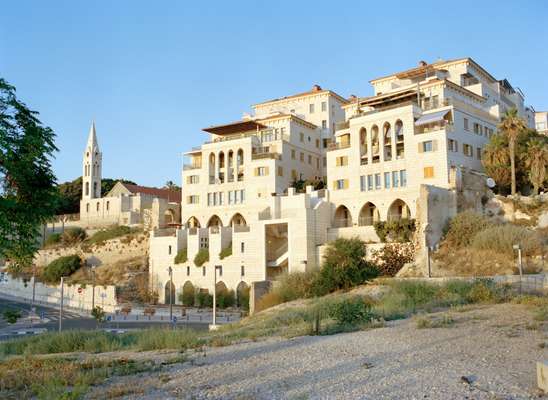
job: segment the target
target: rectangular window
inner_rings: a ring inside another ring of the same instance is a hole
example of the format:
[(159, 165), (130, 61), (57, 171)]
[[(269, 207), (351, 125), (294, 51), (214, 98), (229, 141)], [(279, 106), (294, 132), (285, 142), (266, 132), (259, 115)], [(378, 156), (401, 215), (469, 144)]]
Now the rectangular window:
[(431, 167), (424, 167), (424, 178), (428, 179), (429, 178), (433, 178), (434, 176), (434, 167), (430, 166)]
[(399, 177), (399, 175), (397, 171), (393, 171), (392, 174), (392, 184), (393, 188), (396, 188), (400, 186)]
[(240, 196), (241, 202), (244, 202), (245, 198), (245, 190), (243, 189), (241, 190), (240, 191)]
[(464, 130), (469, 131), (469, 120), (466, 118), (464, 118)]
[(292, 179), (295, 180), (297, 179), (297, 173), (295, 169), (292, 169), (291, 174)]
[(318, 158), (316, 158), (316, 168), (319, 169), (320, 167), (320, 159)]
[(366, 186), (366, 176), (364, 175), (362, 176), (360, 176), (360, 190), (362, 191), (366, 191), (367, 187)]
[(327, 165), (327, 159), (325, 155), (323, 158), (323, 167), (326, 167)]
[(477, 148), (476, 151), (477, 159), (480, 160), (481, 160), (481, 156), (482, 150), (481, 148)]
[(300, 138), (300, 142), (304, 142), (304, 133), (302, 132), (299, 133)]
[(197, 175), (192, 175), (187, 177), (187, 183), (190, 184), (195, 184), (199, 183), (199, 176)]
[(348, 156), (338, 156), (340, 157), (336, 157), (336, 166), (347, 166), (348, 164)]
[(373, 190), (373, 175), (368, 175), (367, 178), (367, 188), (369, 191)]
[(187, 197), (187, 204), (198, 204), (199, 202), (199, 196), (197, 195), (191, 195)]
[(109, 211), (109, 201), (107, 201), (106, 204), (106, 210)]
[(168, 247), (168, 255), (171, 255), (172, 253), (172, 247), (170, 244)]
[(279, 166), (278, 166), (277, 170), (278, 174), (278, 176), (283, 177), (283, 167)]
[(255, 176), (264, 176), (268, 175), (268, 167), (257, 167), (255, 170)]
[(429, 152), (433, 151), (433, 145), (432, 141), (425, 141), (421, 143), (422, 147), (422, 152)]
[(320, 141), (321, 140), (317, 139), (315, 141), (316, 148), (318, 148), (319, 150), (320, 146)]
[(321, 110), (322, 112), (327, 111), (327, 102), (323, 101), (322, 103), (321, 101)]
[(481, 125), (478, 123), (473, 123), (473, 132), (476, 134), (481, 135), (482, 133), (481, 129)]
[(310, 155), (308, 155), (308, 164), (312, 165), (310, 164), (312, 164), (312, 156)]
[(245, 251), (245, 243), (243, 242), (241, 242), (241, 246), (240, 247), (241, 253), (244, 253)]
[(291, 152), (291, 157), (292, 159), (296, 159), (296, 153), (294, 149), (292, 149)]
[(300, 152), (300, 161), (303, 162), (304, 162), (304, 153), (302, 152)]
[(457, 141), (456, 141), (452, 139), (448, 139), (448, 150), (453, 152), (457, 152), (458, 150), (458, 148)]
[(245, 268), (243, 264), (241, 267), (241, 275), (242, 277), (245, 276)]
[(375, 174), (375, 189), (377, 190), (381, 189), (381, 177), (380, 173), (376, 173), (378, 174)]
[(310, 114), (314, 113), (314, 104), (309, 104), (309, 112)]
[(344, 189), (344, 179), (340, 179), (338, 180), (337, 180), (335, 184), (335, 188), (338, 190)]
[(223, 192), (219, 192), (218, 195), (219, 203), (217, 204), (221, 205), (224, 205), (224, 194)]
[(330, 139), (324, 139), (322, 140), (323, 142), (323, 147), (324, 149), (327, 148), (330, 142)]
[(385, 189), (389, 189), (390, 187), (390, 172), (385, 172), (384, 175), (384, 185)]
[(471, 157), (473, 157), (473, 149), (471, 145), (467, 144), (463, 144), (463, 152), (466, 156)]
[(187, 266), (187, 271), (186, 272), (187, 276), (190, 276), (190, 266)]
[(202, 275), (205, 276), (206, 276), (206, 268), (204, 265), (202, 268)]
[(407, 184), (406, 170), (400, 170), (400, 185), (401, 187), (405, 187)]
[(327, 122), (326, 120), (322, 120), (322, 129), (327, 129)]
[(234, 193), (233, 191), (229, 191), (228, 194), (228, 202), (229, 204), (233, 204), (234, 202)]

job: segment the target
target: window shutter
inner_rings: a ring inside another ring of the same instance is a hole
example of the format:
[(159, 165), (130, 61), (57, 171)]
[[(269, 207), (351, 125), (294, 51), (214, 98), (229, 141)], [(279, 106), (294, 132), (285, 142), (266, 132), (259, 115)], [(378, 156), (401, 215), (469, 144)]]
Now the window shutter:
[(337, 180), (333, 181), (333, 190), (337, 190), (337, 181), (335, 181)]
[(258, 176), (259, 172), (259, 169), (258, 168), (254, 168), (254, 176)]
[(349, 185), (349, 181), (348, 179), (344, 179), (344, 189), (348, 189)]
[(421, 142), (422, 143), (418, 143), (418, 151), (419, 153), (423, 153), (423, 143)]
[(265, 176), (269, 175), (269, 167), (264, 167), (265, 171)]

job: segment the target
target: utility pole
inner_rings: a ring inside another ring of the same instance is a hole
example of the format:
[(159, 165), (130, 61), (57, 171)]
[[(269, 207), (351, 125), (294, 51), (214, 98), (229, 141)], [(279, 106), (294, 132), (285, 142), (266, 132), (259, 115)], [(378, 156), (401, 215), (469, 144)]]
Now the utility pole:
[(217, 269), (221, 270), (222, 266), (217, 264), (214, 268), (214, 279), (213, 300), (213, 308), (212, 323), (209, 327), (210, 330), (216, 330), (218, 327), (216, 323), (216, 289)]
[(63, 331), (62, 330), (62, 323), (63, 311), (64, 291), (64, 277), (61, 277), (61, 287), (60, 300), (59, 319), (59, 332)]
[(170, 279), (169, 296), (170, 316), (170, 321), (174, 320), (173, 319), (173, 298), (172, 300), (173, 294), (173, 290), (172, 273), (172, 269), (171, 265), (168, 269)]

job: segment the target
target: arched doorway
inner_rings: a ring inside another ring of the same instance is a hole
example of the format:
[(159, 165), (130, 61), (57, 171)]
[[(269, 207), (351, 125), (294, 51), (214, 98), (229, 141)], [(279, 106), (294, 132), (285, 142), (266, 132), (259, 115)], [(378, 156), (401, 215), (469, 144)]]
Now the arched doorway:
[(164, 216), (164, 224), (167, 225), (172, 224), (176, 222), (175, 213), (173, 210), (169, 209), (165, 211)]
[(404, 219), (411, 217), (411, 213), (409, 208), (405, 202), (400, 199), (396, 199), (391, 205), (388, 210), (387, 220), (390, 221)]
[(380, 220), (380, 215), (378, 210), (376, 206), (371, 202), (367, 202), (360, 210), (359, 221), (359, 226), (371, 226), (376, 222)]
[(234, 227), (235, 226), (243, 226), (247, 225), (246, 222), (245, 218), (239, 213), (237, 213), (231, 218), (230, 222), (230, 226)]
[(245, 302), (249, 302), (249, 291), (250, 289), (248, 285), (243, 281), (238, 284), (236, 291), (236, 296), (237, 306), (247, 308), (248, 304), (246, 305), (242, 304)]
[(347, 207), (343, 205), (341, 205), (336, 209), (335, 213), (334, 222), (334, 227), (340, 228), (345, 227), (351, 227), (352, 225), (352, 220), (351, 215)]
[(168, 305), (171, 304), (175, 304), (176, 299), (175, 296), (175, 286), (172, 281), (167, 281), (165, 285), (164, 303)]
[(214, 216), (211, 216), (207, 224), (207, 226), (208, 228), (213, 227), (223, 227), (221, 219), (216, 215), (212, 215)]
[(187, 228), (200, 228), (200, 224), (198, 219), (195, 217), (193, 216), (188, 219), (186, 224)]

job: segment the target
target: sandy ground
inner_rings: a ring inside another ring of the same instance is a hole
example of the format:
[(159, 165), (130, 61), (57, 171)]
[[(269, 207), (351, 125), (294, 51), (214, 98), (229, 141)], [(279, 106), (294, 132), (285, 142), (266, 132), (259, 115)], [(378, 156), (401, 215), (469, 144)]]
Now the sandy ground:
[(100, 398), (114, 393), (127, 394), (124, 398), (165, 399), (366, 399), (519, 399), (544, 398), (536, 388), (536, 361), (548, 358), (548, 349), (540, 345), (548, 340), (548, 326), (535, 323), (530, 312), (523, 306), (506, 304), (472, 309), (465, 312), (449, 312), (455, 321), (452, 326), (443, 328), (418, 329), (415, 320), (411, 319), (390, 324), (383, 328), (329, 336), (301, 337), (289, 340), (273, 339), (210, 349), (190, 355), (187, 362), (175, 364), (163, 372), (116, 379), (92, 392), (90, 397)]

